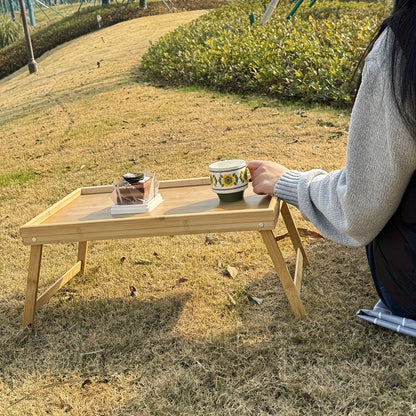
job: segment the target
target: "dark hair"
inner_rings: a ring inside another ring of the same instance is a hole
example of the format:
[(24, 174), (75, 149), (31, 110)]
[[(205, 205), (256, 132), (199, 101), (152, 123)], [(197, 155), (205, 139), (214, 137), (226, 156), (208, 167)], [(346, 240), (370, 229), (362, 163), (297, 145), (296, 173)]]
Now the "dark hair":
[(391, 14), (382, 23), (379, 30), (376, 35), (370, 43), (367, 49), (364, 57), (370, 52), (375, 42), (381, 34), (386, 28), (390, 28), (395, 35), (392, 51), (391, 62), (391, 79), (395, 100), (400, 113), (411, 134), (416, 138), (416, 0), (395, 0)]

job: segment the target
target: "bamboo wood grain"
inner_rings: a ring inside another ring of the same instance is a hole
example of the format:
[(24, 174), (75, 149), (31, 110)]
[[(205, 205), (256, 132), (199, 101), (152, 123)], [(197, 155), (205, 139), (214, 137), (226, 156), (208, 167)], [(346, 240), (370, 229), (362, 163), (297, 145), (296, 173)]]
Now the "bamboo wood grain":
[(285, 263), (283, 256), (279, 248), (272, 231), (261, 231), (262, 238), (266, 246), (284, 290), (294, 315), (299, 318), (302, 318), (306, 316), (306, 312), (297, 290), (290, 274)]
[(77, 260), (80, 261), (81, 261), (81, 270), (80, 270), (82, 274), (85, 274), (87, 259), (88, 245), (88, 241), (79, 241), (78, 250)]
[(104, 193), (110, 193), (114, 190), (114, 186), (112, 185), (103, 185), (103, 186), (83, 187), (81, 189), (81, 195), (99, 194)]
[[(186, 234), (193, 234), (213, 232), (229, 232), (248, 231), (271, 230), (275, 228), (275, 220), (259, 222), (249, 218), (244, 223), (244, 217), (239, 221), (235, 222), (232, 218), (223, 217), (224, 221), (219, 223), (215, 221), (215, 217), (208, 217), (204, 223), (190, 219), (171, 219), (163, 221), (150, 221), (142, 224), (138, 223), (128, 222), (115, 223), (99, 222), (92, 224), (85, 224), (81, 227), (76, 224), (70, 224), (46, 226), (36, 229), (27, 237), (23, 236), (23, 240), (25, 244), (32, 244), (30, 235), (36, 235), (36, 243), (47, 244), (65, 242), (75, 242), (87, 240), (91, 241), (156, 236), (162, 236)], [(227, 223), (227, 219), (231, 220)]]
[(47, 219), (52, 216), (56, 213), (64, 206), (68, 204), (77, 198), (81, 195), (81, 188), (78, 188), (56, 203), (31, 220), (27, 223), (26, 223), (24, 227), (27, 227), (33, 224), (38, 224), (43, 222)]
[(199, 178), (180, 179), (178, 180), (164, 180), (159, 182), (159, 189), (175, 188), (182, 187), (192, 186), (203, 185), (209, 185), (210, 181), (209, 177), (201, 177)]
[(296, 251), (300, 249), (302, 253), (305, 266), (309, 266), (309, 262), (305, 251), (302, 243), (300, 237), (299, 233), (289, 209), (289, 208), (286, 202), (282, 202), (281, 209), (281, 213), (287, 229), (289, 234), (289, 236)]
[(301, 250), (297, 248), (296, 263), (294, 277), (294, 283), (297, 290), (299, 294), (300, 294), (303, 272), (303, 255)]
[(74, 265), (62, 276), (57, 280), (37, 299), (36, 306), (36, 310), (37, 310), (47, 303), (50, 298), (62, 287), (77, 274), (81, 271), (81, 261), (79, 261)]
[(34, 323), (34, 319), (36, 307), (36, 302), (38, 287), (40, 271), (42, 252), (42, 245), (32, 245), (31, 248), (29, 266), (27, 282), (26, 287), (26, 292), (24, 308), (23, 319), (23, 326), (25, 327), (29, 325)]
[[(112, 205), (111, 194), (108, 187), (97, 187), (97, 193), (90, 187), (84, 195), (82, 189), (75, 199), (67, 199), (65, 204), (55, 204), (61, 208), (52, 215), (44, 216), (44, 220), (24, 225), (20, 230), (24, 244), (40, 244), (61, 242), (86, 241), (122, 238), (129, 238), (159, 235), (169, 235), (218, 231), (230, 232), (235, 231), (253, 231), (261, 229), (274, 229), (277, 220), (279, 207), (277, 199), (256, 195), (250, 190), (244, 200), (228, 204), (220, 203), (217, 197), (212, 191), (210, 186), (205, 184), (208, 178), (197, 178), (190, 180), (172, 181), (177, 184), (188, 185), (177, 188), (166, 188), (162, 195), (166, 199), (156, 209), (149, 213), (124, 216), (112, 216), (110, 210)], [(195, 185), (201, 182), (205, 185)]]
[[(209, 185), (210, 181), (209, 177), (202, 177), (198, 178), (194, 178), (173, 180), (163, 180), (159, 181), (159, 189), (163, 189), (184, 187), (202, 185)], [(102, 185), (104, 186), (99, 186), (85, 187), (81, 188), (81, 194), (84, 195), (94, 194), (101, 193), (111, 193), (114, 189), (114, 185)]]

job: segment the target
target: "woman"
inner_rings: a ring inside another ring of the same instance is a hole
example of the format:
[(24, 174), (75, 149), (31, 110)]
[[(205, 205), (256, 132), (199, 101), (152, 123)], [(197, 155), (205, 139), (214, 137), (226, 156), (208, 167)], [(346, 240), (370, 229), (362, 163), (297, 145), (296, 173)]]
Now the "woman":
[(351, 114), (346, 163), (343, 169), (328, 173), (321, 170), (302, 172), (291, 170), (277, 163), (255, 160), (248, 163), (251, 174), (254, 191), (260, 194), (273, 194), (293, 205), (327, 237), (344, 245), (359, 246), (366, 245), (368, 261), (377, 292), (384, 303), (394, 314), (416, 319), (416, 173), (416, 65), (416, 0), (397, 0), (389, 17), (383, 22), (377, 35), (368, 47), (359, 87)]

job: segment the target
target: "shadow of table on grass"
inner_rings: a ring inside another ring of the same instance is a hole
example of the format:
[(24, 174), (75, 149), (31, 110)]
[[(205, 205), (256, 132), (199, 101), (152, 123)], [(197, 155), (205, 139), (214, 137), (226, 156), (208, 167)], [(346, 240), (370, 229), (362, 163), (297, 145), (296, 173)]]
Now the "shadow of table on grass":
[[(111, 299), (67, 300), (60, 295), (39, 311), (37, 332), (6, 341), (1, 331), (0, 376), (5, 386), (0, 396), (11, 392), (9, 400), (15, 415), (25, 415), (38, 399), (50, 408), (49, 414), (77, 415), (77, 404), (82, 410), (81, 414), (108, 416), (151, 416), (294, 415), (349, 414), (370, 402), (369, 410), (377, 406), (377, 393), (385, 388), (385, 380), (391, 369), (405, 362), (412, 366), (410, 374), (414, 373), (414, 349), (409, 348), (409, 339), (364, 324), (355, 318), (356, 308), (373, 301), (374, 293), (363, 253), (323, 241), (312, 245), (311, 268), (306, 269), (304, 294), (309, 316), (303, 320), (295, 319), (291, 313), (277, 276), (272, 270), (245, 286), (244, 291), (264, 300), (260, 305), (240, 293), (236, 307), (225, 305), (220, 313), (230, 314), (237, 324), (225, 330), (208, 331), (203, 335), (185, 334), (176, 329), (180, 317), (191, 296), (187, 288), (174, 288), (170, 294), (145, 302), (138, 297)], [(2, 330), (9, 326), (9, 333), (20, 323), (21, 309), (16, 311), (14, 323), (3, 323)], [(7, 302), (0, 302), (0, 316), (7, 316)], [(404, 401), (409, 400), (413, 390), (402, 389)], [(373, 378), (371, 386), (365, 390), (370, 372)], [(401, 354), (395, 354), (400, 345)]]
[(190, 295), (182, 290), (154, 300), (146, 301), (131, 297), (113, 299), (107, 298), (65, 301), (63, 296), (58, 296), (38, 312), (36, 329), (30, 333), (28, 329), (16, 331), (20, 323), (22, 308), (17, 308), (12, 314), (5, 301), (0, 303), (0, 317), (12, 317), (12, 321), (3, 321), (2, 330), (0, 334), (0, 381), (9, 386), (16, 386), (38, 374), (60, 374), (61, 376), (77, 374), (81, 377), (104, 377), (136, 369), (148, 362), (151, 368), (152, 357), (159, 357), (177, 337), (172, 332), (186, 302)]

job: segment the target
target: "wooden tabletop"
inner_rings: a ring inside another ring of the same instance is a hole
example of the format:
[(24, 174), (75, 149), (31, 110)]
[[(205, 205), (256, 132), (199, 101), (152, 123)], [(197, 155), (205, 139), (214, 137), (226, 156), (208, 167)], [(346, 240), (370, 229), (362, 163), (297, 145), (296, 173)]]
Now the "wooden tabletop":
[(212, 191), (208, 177), (174, 181), (161, 181), (159, 192), (163, 198), (163, 202), (151, 212), (139, 214), (111, 215), (111, 208), (113, 201), (111, 197), (112, 186), (80, 188), (20, 228), (24, 244), (38, 244), (69, 241), (85, 241), (89, 240), (192, 233), (215, 231), (238, 231), (274, 228), (278, 210), (275, 198), (254, 194), (251, 185), (246, 189), (243, 200), (229, 203), (220, 202), (216, 194)]

